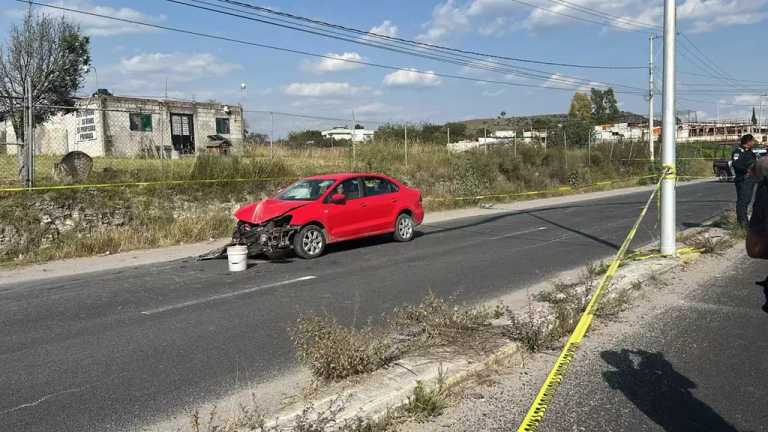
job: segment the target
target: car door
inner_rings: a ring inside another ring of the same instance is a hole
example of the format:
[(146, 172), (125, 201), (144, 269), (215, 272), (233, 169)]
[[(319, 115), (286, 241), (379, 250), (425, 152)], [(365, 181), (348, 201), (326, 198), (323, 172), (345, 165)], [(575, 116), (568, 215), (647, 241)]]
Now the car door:
[[(353, 238), (364, 235), (366, 222), (366, 205), (363, 201), (361, 178), (352, 178), (342, 182), (329, 193), (326, 199), (325, 205), (328, 211), (327, 216), (328, 223), (326, 228), (330, 233), (333, 241)], [(340, 204), (331, 203), (330, 198), (335, 194), (343, 194), (346, 198), (345, 202)]]
[(393, 230), (397, 207), (398, 196), (396, 193), (396, 186), (389, 181), (381, 177), (373, 176), (366, 176), (362, 180), (365, 207), (363, 212), (366, 219), (366, 224), (365, 231), (369, 234), (385, 232)]

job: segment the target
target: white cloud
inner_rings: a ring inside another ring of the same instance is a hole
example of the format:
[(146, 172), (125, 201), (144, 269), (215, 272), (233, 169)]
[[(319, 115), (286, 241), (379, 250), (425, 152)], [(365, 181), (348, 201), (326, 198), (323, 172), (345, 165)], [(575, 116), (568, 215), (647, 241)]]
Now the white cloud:
[(378, 102), (372, 102), (355, 107), (354, 111), (359, 114), (380, 114), (399, 112), (402, 108), (398, 106), (390, 105)]
[[(131, 24), (94, 16), (47, 8), (46, 13), (53, 14), (59, 14), (80, 25), (84, 33), (94, 36), (109, 36), (154, 31), (149, 27)], [(87, 0), (58, 0), (47, 3), (55, 6), (78, 10), (111, 17), (155, 24), (159, 22), (165, 21), (166, 17), (162, 14), (154, 15), (149, 15), (134, 9), (123, 7), (116, 7), (94, 4)]]
[(705, 32), (722, 27), (752, 24), (765, 20), (768, 15), (768, 10), (766, 10), (767, 0), (686, 0), (678, 9), (679, 19), (691, 22), (691, 32)]
[(575, 79), (571, 77), (565, 76), (559, 73), (554, 73), (541, 85), (544, 87), (553, 88), (573, 88), (574, 91), (584, 92), (593, 87), (601, 88), (605, 86), (596, 82), (588, 82), (586, 83), (580, 80)]
[(469, 30), (470, 26), (470, 22), (464, 7), (460, 7), (456, 5), (454, 0), (447, 0), (442, 4), (436, 5), (433, 11), (431, 20), (424, 25), (425, 32), (417, 35), (416, 39), (420, 41), (431, 43), (437, 42), (444, 39), (448, 34), (462, 32)]
[(498, 88), (500, 89), (492, 90), (485, 90), (481, 92), (481, 95), (487, 97), (496, 97), (500, 96), (506, 92), (506, 88)]
[[(557, 2), (534, 2), (539, 7), (533, 10), (514, 0), (468, 0), (462, 4), (455, 0), (445, 0), (434, 7), (430, 21), (424, 24), (425, 31), (418, 36), (421, 40), (432, 42), (443, 40), (449, 35), (467, 32), (474, 32), (487, 36), (498, 36), (522, 28), (534, 31), (565, 25), (579, 25), (579, 21), (563, 15), (577, 16), (588, 20), (613, 21), (614, 27), (646, 30), (645, 24), (658, 26), (662, 24), (663, 8), (657, 3), (644, 0), (571, 0), (568, 4)], [(768, 19), (768, 0), (684, 0), (678, 7), (678, 17), (683, 31), (704, 32), (725, 27), (758, 23)], [(594, 16), (577, 8), (588, 8), (617, 18)]]
[(359, 54), (355, 52), (346, 52), (341, 54), (335, 53), (327, 53), (326, 56), (331, 58), (323, 58), (317, 61), (304, 63), (303, 68), (306, 70), (317, 73), (323, 73), (357, 69), (362, 67), (363, 65), (355, 62), (364, 61), (364, 58)]
[(202, 78), (214, 76), (223, 76), (233, 71), (241, 69), (240, 65), (222, 61), (212, 54), (208, 53), (191, 54), (178, 52), (174, 53), (144, 53), (122, 59), (116, 68), (120, 73), (141, 76), (151, 75), (165, 77), (174, 81), (191, 81)]
[(384, 20), (380, 25), (372, 27), (369, 31), (369, 33), (373, 33), (381, 36), (392, 37), (397, 37), (399, 32), (398, 27), (389, 20)]
[(292, 83), (284, 87), (283, 92), (288, 95), (294, 96), (311, 97), (340, 96), (350, 96), (369, 91), (370, 89), (366, 87), (362, 87), (354, 86), (346, 82), (329, 82), (301, 83)]
[(395, 87), (432, 87), (439, 86), (443, 81), (431, 71), (418, 71), (415, 69), (408, 69), (406, 70), (400, 70), (386, 75), (383, 81), (385, 85)]
[(761, 98), (764, 102), (766, 99), (758, 95), (749, 95), (746, 94), (742, 95), (738, 95), (734, 97), (732, 103), (738, 105), (749, 105), (760, 106)]

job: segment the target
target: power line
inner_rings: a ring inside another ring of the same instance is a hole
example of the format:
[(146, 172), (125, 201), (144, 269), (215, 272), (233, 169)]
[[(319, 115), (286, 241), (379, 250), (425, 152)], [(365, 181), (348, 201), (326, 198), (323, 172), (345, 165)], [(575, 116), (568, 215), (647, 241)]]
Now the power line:
[(522, 4), (531, 8), (541, 10), (548, 13), (562, 16), (576, 20), (599, 25), (605, 27), (613, 27), (621, 31), (646, 33), (644, 32), (646, 31), (637, 29), (627, 28), (626, 25), (616, 24), (611, 21), (599, 21), (583, 17), (568, 14), (558, 11), (521, 0), (511, 0), (517, 3)]
[[(738, 82), (747, 83), (762, 84), (768, 86), (768, 81), (762, 81), (742, 79), (735, 79), (734, 81)], [(691, 72), (678, 72), (681, 74), (700, 77), (709, 78), (716, 78), (711, 75)]]
[[(180, 0), (166, 0), (166, 1), (199, 9), (280, 27), (339, 40), (375, 47), (386, 50), (457, 65), (469, 68), (521, 76), (527, 78), (554, 81), (564, 84), (573, 84), (574, 81), (585, 85), (598, 84), (606, 86), (623, 87), (627, 89), (640, 91), (640, 88), (624, 84), (590, 80), (558, 74), (553, 75), (546, 71), (509, 66), (509, 69), (498, 67), (496, 63), (490, 63), (482, 59), (464, 57), (459, 59), (439, 54), (425, 54), (423, 50), (416, 50), (388, 45), (384, 45), (363, 41), (359, 39), (351, 39), (345, 35), (339, 36), (339, 33), (329, 32), (323, 30), (292, 23), (288, 24), (276, 23), (268, 20), (257, 14), (250, 14), (261, 17), (246, 16), (239, 13), (249, 13), (238, 9), (225, 7), (225, 9), (240, 12), (235, 13), (188, 3)], [(203, 0), (189, 0), (198, 3), (211, 4)], [(228, 2), (230, 0), (218, 0)]]
[(382, 35), (356, 28), (305, 17), (247, 3), (241, 1), (229, 0), (213, 0), (222, 3), (234, 5), (241, 7), (260, 11), (269, 14), (289, 18), (293, 20), (306, 22), (321, 26), (329, 27), (357, 34), (361, 36), (383, 40), (394, 41), (422, 48), (427, 48), (489, 58), (519, 62), (552, 66), (576, 68), (595, 69), (628, 70), (640, 70), (645, 69), (645, 66), (624, 66), (602, 65), (591, 65), (567, 63), (506, 56), (470, 50), (458, 49), (426, 42), (407, 39), (394, 36)]
[[(24, 0), (15, 0), (24, 3), (30, 3), (37, 6), (116, 21), (189, 35), (278, 51), (307, 56), (351, 63), (388, 70), (412, 72), (423, 75), (481, 83), (504, 85), (506, 86), (571, 91), (578, 90), (584, 86), (560, 87), (555, 87), (476, 78), (452, 74), (428, 71), (423, 71), (416, 69), (369, 62), (360, 60), (345, 59), (296, 49), (287, 48), (223, 36), (156, 24), (153, 24), (131, 19), (115, 17), (82, 10)], [(625, 94), (644, 95), (644, 92), (621, 91), (617, 89), (616, 93)]]
[(577, 11), (598, 17), (615, 21), (624, 26), (650, 29), (658, 31), (662, 30), (662, 27), (657, 25), (642, 22), (610, 14), (606, 12), (580, 5), (564, 0), (549, 0), (549, 1)]
[(686, 35), (681, 33), (682, 39), (696, 51), (692, 52), (685, 47), (682, 43), (681, 47), (696, 58), (703, 66), (704, 64), (706, 70), (713, 73), (712, 77), (723, 81), (735, 88), (743, 88), (744, 86), (739, 84), (736, 79), (721, 68), (713, 61), (691, 40)]

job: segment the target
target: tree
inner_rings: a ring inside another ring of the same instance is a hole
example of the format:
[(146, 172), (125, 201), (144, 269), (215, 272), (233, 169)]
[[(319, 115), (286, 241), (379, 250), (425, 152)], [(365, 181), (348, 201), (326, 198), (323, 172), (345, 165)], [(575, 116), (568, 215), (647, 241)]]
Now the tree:
[(758, 122), (756, 115), (755, 107), (753, 107), (752, 112), (751, 122), (753, 126), (757, 126)]
[(30, 78), (32, 90), (31, 95), (32, 102), (35, 106), (33, 124), (37, 124), (43, 122), (62, 109), (53, 107), (71, 107), (75, 105), (74, 95), (81, 87), (90, 64), (89, 37), (83, 35), (79, 27), (63, 18), (57, 18), (46, 15), (33, 15), (31, 8), (20, 25), (12, 25), (6, 47), (0, 44), (0, 112), (7, 112), (11, 119), (20, 146), (17, 151), (20, 179), (24, 185), (28, 180), (25, 153), (31, 150), (25, 145), (23, 107), (27, 101), (26, 80)]
[(618, 107), (618, 103), (615, 96), (613, 89), (609, 88), (605, 90), (602, 90), (591, 88), (590, 98), (592, 106), (592, 114), (593, 120), (597, 123), (609, 123), (616, 120), (620, 114)]
[(571, 101), (569, 113), (569, 118), (591, 123), (592, 119), (592, 103), (589, 97), (584, 93), (576, 92)]

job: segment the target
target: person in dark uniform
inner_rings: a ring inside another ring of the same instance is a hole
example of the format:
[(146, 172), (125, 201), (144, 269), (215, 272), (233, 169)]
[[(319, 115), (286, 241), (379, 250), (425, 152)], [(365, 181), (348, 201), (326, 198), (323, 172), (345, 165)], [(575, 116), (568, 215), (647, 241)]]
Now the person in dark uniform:
[(748, 208), (752, 199), (755, 183), (752, 173), (755, 163), (756, 157), (752, 150), (754, 142), (754, 138), (750, 133), (741, 137), (739, 145), (736, 146), (731, 156), (732, 166), (735, 176), (734, 181), (737, 193), (736, 210), (737, 222), (745, 228), (748, 224)]

